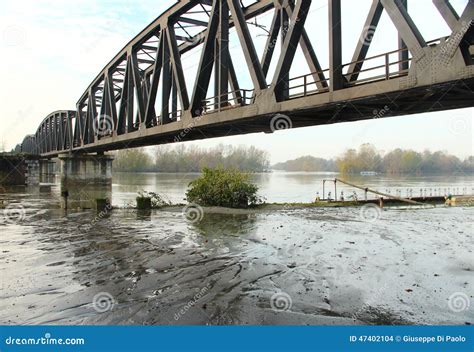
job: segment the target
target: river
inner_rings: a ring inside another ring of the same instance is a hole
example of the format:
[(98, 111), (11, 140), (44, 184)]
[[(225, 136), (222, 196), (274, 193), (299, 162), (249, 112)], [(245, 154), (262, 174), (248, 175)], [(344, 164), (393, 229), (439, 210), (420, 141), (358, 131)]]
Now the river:
[[(139, 190), (155, 191), (167, 196), (171, 201), (183, 203), (187, 185), (197, 174), (121, 174), (115, 173), (113, 181), (113, 204), (118, 208), (101, 214), (91, 211), (66, 211), (59, 209), (59, 185), (55, 184), (50, 188), (10, 188), (1, 190), (0, 200), (19, 210), (17, 214), (2, 213), (0, 219), (0, 324), (370, 324), (470, 324), (474, 322), (473, 298), (474, 292), (473, 207), (386, 208), (382, 211), (362, 208), (285, 208), (243, 212), (230, 212), (206, 207), (198, 221), (187, 219), (179, 208), (141, 212), (123, 206), (133, 201)], [(474, 178), (468, 175), (389, 177), (385, 176), (357, 177), (350, 181), (384, 191), (406, 195), (457, 193), (473, 193)], [(322, 189), (322, 180), (334, 178), (335, 174), (293, 173), (274, 173), (253, 175), (262, 195), (270, 202), (310, 202)], [(352, 189), (338, 187), (338, 193), (351, 194)], [(376, 217), (366, 217), (364, 211), (375, 211)]]

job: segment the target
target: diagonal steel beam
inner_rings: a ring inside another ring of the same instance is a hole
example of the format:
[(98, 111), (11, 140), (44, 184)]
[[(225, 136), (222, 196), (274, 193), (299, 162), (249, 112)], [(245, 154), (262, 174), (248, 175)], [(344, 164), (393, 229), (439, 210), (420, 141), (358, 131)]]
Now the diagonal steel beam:
[(160, 36), (160, 40), (154, 66), (153, 75), (150, 87), (150, 91), (148, 96), (146, 108), (146, 126), (149, 127), (152, 125), (156, 117), (155, 105), (158, 87), (159, 82), (163, 63), (163, 52), (164, 30), (162, 30)]
[(262, 70), (266, 78), (268, 73), (273, 55), (276, 46), (277, 40), (281, 25), (281, 19), (280, 21), (281, 14), (281, 10), (276, 8), (274, 14), (270, 28), (269, 32), (270, 32), (266, 42), (262, 60), (261, 61)]
[(219, 7), (216, 1), (213, 7), (211, 13), (204, 43), (198, 68), (198, 74), (195, 83), (191, 103), (192, 116), (197, 116), (201, 114), (203, 110), (203, 105), (206, 98), (207, 91), (209, 87), (211, 74), (212, 74), (212, 67), (214, 63), (214, 56), (215, 40), (218, 28), (219, 20)]
[[(322, 69), (310, 39), (305, 28), (303, 28), (302, 36), (300, 40), (300, 45), (310, 70), (313, 74), (313, 78), (316, 83), (317, 89), (323, 89), (328, 87), (327, 81)], [(294, 5), (290, 2), (289, 4), (290, 6), (285, 8), (288, 15), (291, 18), (293, 14)]]
[(295, 56), (297, 47), (302, 35), (305, 23), (309, 10), (311, 4), (311, 0), (306, 0), (304, 1), (299, 1), (296, 6), (291, 18), (290, 24), (282, 48), (279, 60), (276, 67), (272, 85), (272, 89), (274, 90), (277, 101), (280, 101), (284, 99), (285, 91), (285, 87), (287, 83), (286, 77), (288, 76), (293, 60)]
[(167, 30), (168, 44), (170, 51), (171, 64), (173, 72), (174, 81), (179, 94), (178, 95), (180, 100), (181, 106), (183, 110), (188, 110), (190, 104), (186, 86), (186, 82), (184, 76), (184, 72), (183, 67), (181, 62), (181, 58), (176, 41), (175, 34), (173, 26), (168, 26)]
[(363, 65), (363, 61), (366, 57), (368, 51), (370, 47), (372, 39), (377, 27), (383, 11), (383, 7), (379, 0), (373, 0), (372, 4), (365, 22), (362, 32), (351, 60), (352, 63), (349, 65), (348, 70), (346, 75), (346, 79), (350, 82), (356, 81), (359, 75), (359, 71), (361, 70)]
[(145, 122), (145, 108), (144, 101), (142, 93), (142, 88), (141, 90), (142, 84), (141, 80), (142, 78), (139, 69), (137, 54), (135, 51), (132, 51), (131, 58), (132, 74), (133, 78), (133, 82), (135, 89), (135, 94), (137, 102), (137, 107), (138, 121), (140, 125)]
[(254, 87), (257, 92), (267, 88), (266, 80), (251, 37), (239, 0), (228, 0), (229, 8), (233, 18), (237, 32), (244, 54)]
[(436, 7), (447, 24), (450, 28), (452, 31), (456, 27), (458, 20), (459, 22), (459, 17), (456, 11), (451, 4), (449, 0), (433, 0), (433, 2)]
[(386, 9), (388, 14), (396, 28), (399, 34), (414, 57), (423, 56), (422, 52), (422, 48), (426, 47), (427, 45), (422, 35), (419, 31), (400, 0), (381, 0), (382, 5)]

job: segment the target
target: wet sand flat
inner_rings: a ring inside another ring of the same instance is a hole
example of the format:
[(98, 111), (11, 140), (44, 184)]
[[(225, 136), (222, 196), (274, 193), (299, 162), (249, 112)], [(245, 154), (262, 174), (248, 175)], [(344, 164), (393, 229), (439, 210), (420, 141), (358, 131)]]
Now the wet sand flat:
[(369, 221), (362, 216), (360, 208), (328, 208), (284, 209), (245, 214), (222, 214), (205, 210), (200, 221), (189, 221), (178, 211), (156, 211), (141, 213), (134, 210), (117, 209), (97, 220), (97, 214), (92, 212), (65, 213), (33, 200), (24, 203), (27, 216), (19, 223), (0, 222), (0, 255), (0, 323), (7, 324), (344, 324), (472, 324), (474, 320), (473, 306), (460, 310), (455, 299), (467, 297), (472, 304), (474, 292), (473, 220), (474, 208), (462, 207), (408, 210), (387, 209)]

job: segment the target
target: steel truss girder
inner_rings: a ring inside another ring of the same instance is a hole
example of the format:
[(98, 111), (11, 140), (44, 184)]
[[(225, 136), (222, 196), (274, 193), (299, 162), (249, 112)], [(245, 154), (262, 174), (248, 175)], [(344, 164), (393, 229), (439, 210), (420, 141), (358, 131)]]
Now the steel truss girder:
[[(407, 11), (407, 0), (374, 0), (367, 16), (361, 36), (350, 63), (342, 65), (341, 0), (328, 0), (329, 34), (329, 47), (325, 48), (329, 55), (329, 70), (323, 71), (316, 53), (322, 51), (321, 46), (313, 46), (305, 24), (310, 12), (311, 0), (259, 0), (243, 8), (240, 0), (182, 0), (171, 7), (122, 49), (94, 80), (79, 100), (73, 116), (70, 111), (51, 114), (42, 122), (35, 135), (25, 138), (25, 147), (30, 149), (33, 142), (38, 143), (37, 150), (43, 154), (71, 150), (91, 149), (96, 145), (102, 145), (112, 138), (126, 138), (126, 135), (177, 122), (180, 117), (185, 120), (202, 115), (208, 107), (207, 96), (214, 70), (214, 97), (211, 104), (216, 111), (227, 110), (230, 101), (234, 102), (232, 108), (253, 104), (259, 109), (290, 100), (290, 72), (297, 48), (299, 45), (311, 71), (304, 78), (305, 83), (310, 76), (318, 94), (345, 90), (360, 80), (371, 41), (366, 39), (376, 30), (383, 10), (387, 11), (399, 34), (400, 71), (409, 74), (409, 51), (417, 64), (431, 50)], [(465, 57), (466, 65), (472, 65), (473, 26), (464, 25), (473, 21), (473, 1), (469, 1), (460, 17), (447, 0), (432, 0), (453, 33), (447, 40), (450, 44), (447, 54), (451, 58), (460, 50)], [(248, 22), (257, 16), (274, 10), (272, 21), (262, 57), (258, 58)], [(197, 72), (190, 96), (181, 60), (182, 55), (198, 46), (203, 46)], [(244, 62), (234, 63), (229, 53), (229, 32), (235, 30), (244, 55)], [(249, 71), (254, 93), (245, 97), (235, 67)], [(207, 20), (193, 18), (188, 12), (199, 6), (209, 15)], [(282, 41), (280, 53), (275, 57), (275, 43), (280, 34)], [(272, 59), (277, 63), (273, 77), (268, 78)], [(191, 25), (199, 29), (193, 36), (186, 31)], [(109, 126), (105, 133), (99, 129), (104, 125)], [(177, 32), (183, 29), (188, 36)], [(161, 86), (161, 97), (157, 96)]]

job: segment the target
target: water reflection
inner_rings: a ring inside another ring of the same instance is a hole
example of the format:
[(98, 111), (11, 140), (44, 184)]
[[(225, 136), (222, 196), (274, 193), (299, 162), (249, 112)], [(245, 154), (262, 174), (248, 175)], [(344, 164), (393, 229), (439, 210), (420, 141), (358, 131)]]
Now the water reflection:
[[(347, 181), (384, 192), (404, 196), (437, 195), (444, 196), (445, 194), (466, 193), (474, 194), (474, 184), (472, 175), (452, 175), (448, 177), (440, 175), (426, 176), (399, 176), (379, 175), (377, 176), (344, 176)], [(334, 173), (274, 172), (272, 173), (256, 174), (252, 175), (252, 179), (259, 187), (260, 193), (269, 202), (312, 202), (318, 194), (322, 198), (323, 190), (322, 183), (324, 179), (331, 179), (342, 176)], [(113, 178), (114, 205), (122, 206), (130, 202), (134, 202), (137, 192), (143, 190), (157, 192), (165, 196), (174, 203), (185, 203), (185, 194), (189, 183), (200, 175), (195, 173), (180, 174), (166, 173), (143, 173), (139, 174), (121, 173), (114, 173)], [(364, 199), (364, 192), (341, 184), (337, 184), (337, 197), (342, 191), (346, 197), (356, 194), (359, 199)], [(326, 184), (326, 192), (331, 191), (334, 199), (334, 185)]]

